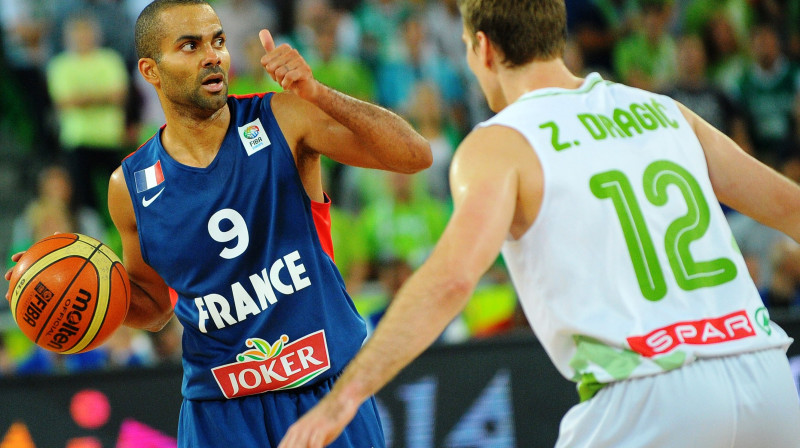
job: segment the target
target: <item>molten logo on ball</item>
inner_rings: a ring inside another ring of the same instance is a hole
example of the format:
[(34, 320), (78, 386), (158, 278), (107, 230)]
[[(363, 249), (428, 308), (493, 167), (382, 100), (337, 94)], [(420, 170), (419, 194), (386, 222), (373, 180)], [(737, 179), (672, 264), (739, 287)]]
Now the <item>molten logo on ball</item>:
[(60, 327), (47, 344), (48, 346), (58, 350), (62, 350), (65, 344), (69, 345), (70, 338), (82, 330), (76, 326), (82, 321), (82, 312), (88, 308), (88, 304), (92, 299), (91, 294), (83, 289), (80, 289), (77, 297), (73, 300), (68, 300), (65, 304), (65, 308), (72, 303), (72, 310), (66, 313), (66, 321), (62, 323), (61, 316), (65, 315), (62, 313), (45, 336), (51, 336), (60, 323)]

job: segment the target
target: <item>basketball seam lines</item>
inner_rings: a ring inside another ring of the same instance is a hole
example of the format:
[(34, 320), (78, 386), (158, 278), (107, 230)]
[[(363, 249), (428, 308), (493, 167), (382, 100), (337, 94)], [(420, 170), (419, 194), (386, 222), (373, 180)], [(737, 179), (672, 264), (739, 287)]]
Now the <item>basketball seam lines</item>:
[[(58, 306), (61, 303), (74, 282), (89, 262), (91, 258), (101, 247), (102, 243), (99, 245), (95, 246), (93, 252), (85, 259), (84, 263), (76, 273), (70, 282), (67, 286), (56, 304), (54, 305), (53, 310), (55, 310)], [(45, 328), (46, 328), (54, 313), (51, 313), (42, 325), (42, 328), (40, 329), (34, 342), (38, 343)], [(87, 245), (89, 243), (83, 242)]]
[[(91, 328), (95, 318), (99, 304), (100, 296), (95, 296), (95, 305), (92, 310), (91, 316), (87, 325), (84, 333), (71, 348), (64, 351), (67, 352), (73, 350), (83, 339)], [(102, 321), (96, 332), (80, 351), (84, 350), (87, 347), (96, 339), (102, 328)], [(101, 279), (98, 267), (96, 265), (92, 264), (98, 279)], [(103, 322), (108, 314), (109, 307), (107, 303), (103, 318)], [(91, 254), (87, 260), (88, 261), (98, 252), (96, 251)], [(98, 294), (100, 290), (100, 282), (98, 282)], [(109, 286), (108, 299), (110, 299), (110, 286)], [(109, 276), (109, 284), (110, 285), (111, 280)]]

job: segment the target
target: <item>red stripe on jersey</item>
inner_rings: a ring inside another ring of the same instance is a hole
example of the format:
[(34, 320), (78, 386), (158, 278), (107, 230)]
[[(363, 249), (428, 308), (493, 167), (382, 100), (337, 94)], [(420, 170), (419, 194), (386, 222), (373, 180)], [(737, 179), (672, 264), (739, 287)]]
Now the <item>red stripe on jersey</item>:
[(160, 131), (164, 129), (167, 126), (164, 123), (154, 135), (149, 138), (144, 142), (134, 151), (129, 154), (123, 158), (123, 161), (128, 158), (132, 156), (134, 153), (140, 149), (147, 143), (158, 135)]
[(178, 299), (178, 294), (173, 288), (169, 287), (168, 286), (168, 291), (171, 304), (173, 309), (174, 309), (177, 303)]
[(324, 202), (311, 201), (311, 210), (315, 226), (322, 248), (331, 258), (335, 263), (333, 244), (331, 234), (331, 222), (330, 209), (331, 203), (330, 199), (326, 193), (323, 194), (325, 198)]
[(271, 93), (275, 93), (273, 92), (263, 92), (261, 93), (241, 94), (233, 94), (228, 96), (230, 96), (239, 99), (244, 99), (256, 97), (264, 97), (266, 94)]

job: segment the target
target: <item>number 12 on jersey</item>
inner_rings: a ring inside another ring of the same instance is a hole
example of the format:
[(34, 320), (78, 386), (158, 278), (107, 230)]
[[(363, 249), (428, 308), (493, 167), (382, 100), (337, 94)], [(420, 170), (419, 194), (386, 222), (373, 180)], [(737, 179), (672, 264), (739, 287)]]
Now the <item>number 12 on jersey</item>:
[[(698, 261), (693, 258), (689, 247), (690, 243), (703, 237), (709, 228), (710, 218), (709, 206), (697, 181), (686, 169), (671, 161), (655, 161), (644, 170), (643, 183), (646, 199), (655, 206), (664, 206), (668, 201), (667, 188), (672, 185), (678, 188), (688, 208), (687, 213), (671, 222), (667, 228), (664, 237), (664, 249), (678, 287), (686, 291), (723, 284), (734, 279), (738, 272), (733, 261), (727, 258), (718, 258), (706, 261)], [(641, 292), (646, 299), (653, 301), (661, 300), (666, 295), (667, 287), (662, 267), (658, 259), (654, 243), (639, 202), (627, 176), (617, 169), (593, 175), (589, 182), (592, 193), (599, 199), (610, 199), (616, 211)]]

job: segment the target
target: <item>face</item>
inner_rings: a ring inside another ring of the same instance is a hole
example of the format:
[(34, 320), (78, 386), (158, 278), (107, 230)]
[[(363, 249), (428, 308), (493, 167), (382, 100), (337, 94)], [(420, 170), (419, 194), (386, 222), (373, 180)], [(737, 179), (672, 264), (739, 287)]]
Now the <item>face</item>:
[(61, 168), (50, 168), (42, 174), (40, 182), (40, 193), (43, 198), (65, 203), (69, 203), (72, 195), (72, 186), (67, 171)]
[(66, 43), (68, 48), (79, 53), (87, 53), (97, 48), (98, 32), (96, 25), (93, 21), (86, 19), (80, 19), (70, 22), (65, 32), (66, 38)]
[(679, 44), (678, 53), (679, 71), (685, 75), (704, 75), (706, 67), (706, 61), (705, 50), (702, 42), (699, 37), (693, 36), (688, 36), (681, 40)]
[(757, 29), (753, 32), (752, 41), (752, 50), (754, 58), (763, 68), (768, 69), (772, 68), (773, 64), (779, 59), (781, 50), (779, 39), (775, 31), (765, 27)]
[(211, 7), (204, 5), (170, 7), (161, 13), (161, 23), (165, 31), (161, 43), (162, 57), (156, 64), (161, 93), (166, 100), (181, 106), (213, 113), (225, 106), (227, 99), (230, 58), (226, 45), (225, 35), (218, 17)]

